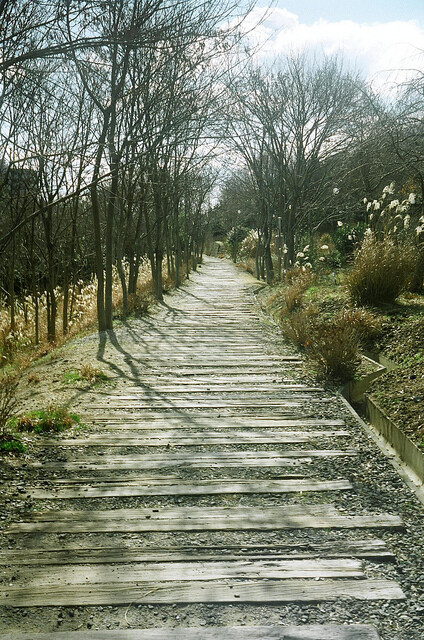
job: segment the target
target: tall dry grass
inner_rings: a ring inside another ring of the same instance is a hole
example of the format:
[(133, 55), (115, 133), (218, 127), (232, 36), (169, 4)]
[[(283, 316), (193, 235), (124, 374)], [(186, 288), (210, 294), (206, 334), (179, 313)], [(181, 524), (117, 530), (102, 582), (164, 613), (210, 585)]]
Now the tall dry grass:
[[(67, 333), (63, 335), (63, 304), (64, 292), (60, 287), (55, 290), (57, 302), (56, 333), (57, 339), (53, 345), (47, 341), (47, 316), (46, 293), (42, 294), (38, 300), (39, 332), (38, 342), (36, 345), (35, 330), (36, 302), (32, 296), (27, 296), (17, 303), (15, 311), (15, 330), (11, 332), (10, 321), (10, 310), (4, 303), (0, 305), (0, 368), (12, 363), (19, 368), (24, 367), (32, 361), (76, 335), (86, 330), (95, 328), (97, 321), (97, 281), (94, 276), (89, 282), (78, 281), (69, 289), (69, 312)], [(131, 296), (129, 302), (130, 313), (141, 314), (147, 311), (154, 301), (152, 280), (149, 262), (145, 261), (140, 268), (137, 284), (137, 294)], [(113, 306), (116, 313), (122, 308), (122, 288), (116, 267), (113, 273)], [(171, 288), (173, 284), (168, 276), (164, 274), (164, 281), (167, 289)], [(124, 271), (128, 277), (129, 264), (123, 263)]]
[(346, 283), (352, 301), (360, 305), (369, 305), (394, 302), (401, 293), (406, 290), (411, 279), (416, 261), (416, 252), (411, 246), (399, 243), (387, 236), (378, 239), (373, 233), (365, 237), (361, 247), (355, 255), (355, 261)]

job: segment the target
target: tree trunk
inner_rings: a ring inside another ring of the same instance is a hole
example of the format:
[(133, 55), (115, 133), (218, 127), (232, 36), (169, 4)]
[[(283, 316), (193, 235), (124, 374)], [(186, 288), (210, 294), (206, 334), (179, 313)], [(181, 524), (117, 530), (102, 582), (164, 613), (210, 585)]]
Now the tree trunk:
[(410, 291), (416, 293), (423, 293), (424, 273), (424, 232), (419, 235), (418, 240), (418, 254), (414, 272), (411, 283), (410, 287)]
[(117, 269), (121, 284), (123, 300), (123, 313), (124, 317), (127, 317), (129, 312), (128, 299), (128, 292), (125, 274), (122, 264), (122, 256), (117, 256)]
[(154, 286), (155, 296), (157, 300), (162, 301), (163, 299), (163, 291), (162, 272), (163, 250), (160, 248), (155, 248), (155, 264), (156, 268), (155, 271), (155, 275)]
[(10, 263), (9, 268), (9, 294), (10, 316), (10, 331), (14, 332), (16, 328), (15, 305), (15, 257), (16, 253), (15, 236), (13, 236), (12, 243), (12, 247)]

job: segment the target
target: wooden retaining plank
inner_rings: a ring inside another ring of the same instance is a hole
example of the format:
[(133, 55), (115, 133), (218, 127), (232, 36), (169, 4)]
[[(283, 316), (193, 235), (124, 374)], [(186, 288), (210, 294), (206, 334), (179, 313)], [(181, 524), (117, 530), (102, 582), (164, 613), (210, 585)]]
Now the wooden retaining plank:
[(345, 625), (331, 624), (329, 625), (281, 626), (242, 627), (188, 627), (120, 630), (94, 631), (74, 631), (43, 633), (33, 633), (29, 635), (24, 633), (13, 633), (0, 636), (2, 640), (380, 640), (376, 629), (368, 625)]
[(222, 603), (233, 603), (320, 602), (346, 599), (369, 600), (404, 600), (405, 596), (402, 590), (395, 582), (388, 580), (324, 579), (319, 581), (306, 579), (302, 580), (282, 580), (235, 582), (204, 581), (190, 582), (147, 582), (140, 585), (129, 583), (115, 584), (100, 583), (79, 585), (77, 590), (74, 585), (47, 585), (37, 590), (32, 587), (20, 588), (8, 587), (0, 591), (0, 605), (17, 607), (122, 605), (132, 603), (155, 604)]
[(62, 499), (116, 497), (143, 496), (189, 496), (241, 494), (266, 494), (348, 490), (352, 489), (351, 483), (346, 480), (325, 481), (313, 479), (296, 479), (282, 480), (199, 480), (195, 481), (169, 480), (140, 480), (123, 482), (115, 486), (113, 481), (102, 484), (96, 482), (89, 486), (85, 484), (80, 487), (52, 487), (48, 489), (36, 488), (30, 488), (26, 494), (37, 499)]
[(404, 526), (400, 517), (389, 514), (349, 515), (341, 515), (330, 505), (306, 505), (284, 505), (280, 507), (265, 507), (261, 509), (248, 507), (242, 508), (228, 508), (210, 507), (206, 510), (194, 507), (147, 509), (120, 509), (104, 511), (61, 511), (34, 512), (28, 521), (10, 523), (7, 533), (51, 533), (122, 532), (131, 533), (153, 531), (172, 531), (277, 530), (307, 528), (398, 528)]
[(394, 561), (394, 556), (387, 548), (383, 540), (375, 539), (366, 539), (364, 540), (343, 540), (324, 543), (293, 543), (262, 546), (258, 545), (228, 546), (207, 545), (186, 547), (164, 547), (143, 549), (119, 547), (86, 548), (50, 549), (7, 551), (0, 552), (0, 566), (11, 565), (15, 566), (30, 565), (43, 566), (47, 565), (112, 563), (155, 562), (183, 562), (210, 561), (225, 558), (226, 560), (253, 559), (257, 558), (274, 560), (281, 559), (289, 560), (305, 558), (342, 558), (351, 557), (372, 559), (380, 561)]
[(32, 587), (36, 589), (47, 587), (57, 584), (59, 589), (63, 583), (67, 586), (74, 585), (105, 583), (109, 584), (167, 582), (219, 581), (229, 579), (261, 579), (284, 580), (314, 578), (364, 578), (361, 560), (341, 558), (340, 559), (252, 560), (244, 559), (232, 561), (225, 559), (211, 561), (175, 562), (160, 563), (156, 562), (134, 563), (124, 565), (112, 563), (104, 564), (70, 564), (51, 567), (46, 571), (45, 567), (31, 567), (28, 571), (22, 570), (13, 584), (14, 589)]

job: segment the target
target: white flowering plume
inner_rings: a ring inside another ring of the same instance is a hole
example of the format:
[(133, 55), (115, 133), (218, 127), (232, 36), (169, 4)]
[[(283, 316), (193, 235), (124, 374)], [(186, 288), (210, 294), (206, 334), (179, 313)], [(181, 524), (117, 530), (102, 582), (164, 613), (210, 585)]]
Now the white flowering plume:
[[(395, 192), (395, 185), (393, 182), (384, 187), (380, 200), (369, 201), (367, 198), (362, 199), (368, 213), (368, 219), (373, 230), (380, 231), (389, 235), (396, 234), (401, 232), (408, 233), (412, 225), (412, 221), (411, 212), (413, 211), (412, 207), (417, 203), (417, 198), (416, 193), (410, 192), (407, 198), (401, 200), (398, 198), (389, 199)], [(414, 226), (417, 235), (419, 235), (418, 227)], [(418, 221), (421, 226), (421, 221)], [(422, 221), (424, 222), (424, 216)]]

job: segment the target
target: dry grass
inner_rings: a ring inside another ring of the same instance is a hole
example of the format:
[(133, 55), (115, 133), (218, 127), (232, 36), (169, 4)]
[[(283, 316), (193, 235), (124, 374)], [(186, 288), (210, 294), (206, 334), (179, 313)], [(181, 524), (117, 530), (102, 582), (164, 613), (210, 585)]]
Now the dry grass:
[(293, 311), (292, 313), (283, 317), (282, 327), (284, 335), (301, 348), (306, 348), (309, 346), (315, 321), (318, 314), (318, 308), (314, 305), (308, 305), (307, 307)]
[[(49, 343), (47, 339), (47, 323), (46, 296), (42, 295), (38, 300), (39, 314), (39, 343), (35, 344), (34, 326), (36, 312), (34, 299), (29, 295), (17, 305), (15, 332), (10, 330), (9, 308), (0, 305), (0, 368), (12, 362), (18, 369), (24, 369), (35, 360), (45, 355), (71, 338), (83, 331), (95, 328), (97, 321), (97, 282), (94, 277), (90, 282), (78, 281), (69, 292), (70, 305), (71, 310), (67, 334), (62, 334), (63, 291), (59, 288), (56, 290), (57, 306), (56, 333), (57, 337), (54, 344)], [(129, 307), (130, 313), (141, 315), (147, 311), (154, 301), (153, 290), (150, 267), (146, 261), (140, 268), (136, 296), (129, 296)], [(122, 290), (117, 270), (115, 268), (113, 282), (113, 306), (116, 311), (122, 307)], [(175, 284), (172, 279), (164, 276), (164, 290), (170, 289)], [(124, 270), (128, 272), (128, 265), (124, 263)]]
[(8, 374), (3, 374), (0, 379), (0, 440), (5, 439), (7, 435), (7, 426), (9, 421), (16, 413), (18, 407), (18, 403), (16, 395), (16, 392), (19, 380), (18, 375)]
[(80, 373), (80, 379), (93, 383), (104, 381), (108, 379), (104, 371), (90, 363), (86, 363), (81, 366)]
[(328, 305), (321, 309), (320, 300), (314, 293), (314, 302), (305, 303), (305, 294), (316, 282), (316, 276), (308, 270), (299, 268), (290, 270), (286, 275), (286, 285), (277, 289), (267, 300), (267, 306), (279, 322), (286, 337), (303, 349), (315, 363), (319, 373), (323, 376), (339, 380), (347, 380), (353, 377), (360, 363), (359, 352), (360, 341), (377, 336), (382, 326), (378, 318), (368, 310), (341, 306), (338, 300), (332, 313), (328, 315)]
[(349, 324), (349, 321), (341, 316), (335, 318), (333, 323), (329, 324), (322, 322), (316, 322), (313, 327), (307, 348), (308, 356), (316, 362), (321, 373), (326, 376), (335, 379), (343, 380), (341, 381), (352, 379), (360, 363), (358, 331), (354, 327)]
[(366, 237), (360, 249), (356, 254), (354, 265), (347, 279), (347, 284), (350, 297), (356, 303), (361, 305), (387, 303), (394, 302), (401, 293), (406, 290), (411, 278), (416, 260), (416, 253), (412, 247), (399, 244), (386, 235), (382, 240), (372, 235)]
[(356, 330), (361, 342), (366, 343), (376, 339), (381, 334), (383, 322), (381, 318), (376, 315), (366, 308), (346, 307), (339, 312), (339, 321), (343, 324), (350, 326)]
[(293, 268), (285, 273), (285, 282), (289, 284), (284, 291), (284, 300), (287, 311), (291, 312), (301, 307), (305, 293), (314, 283), (316, 281), (316, 277), (310, 269)]

